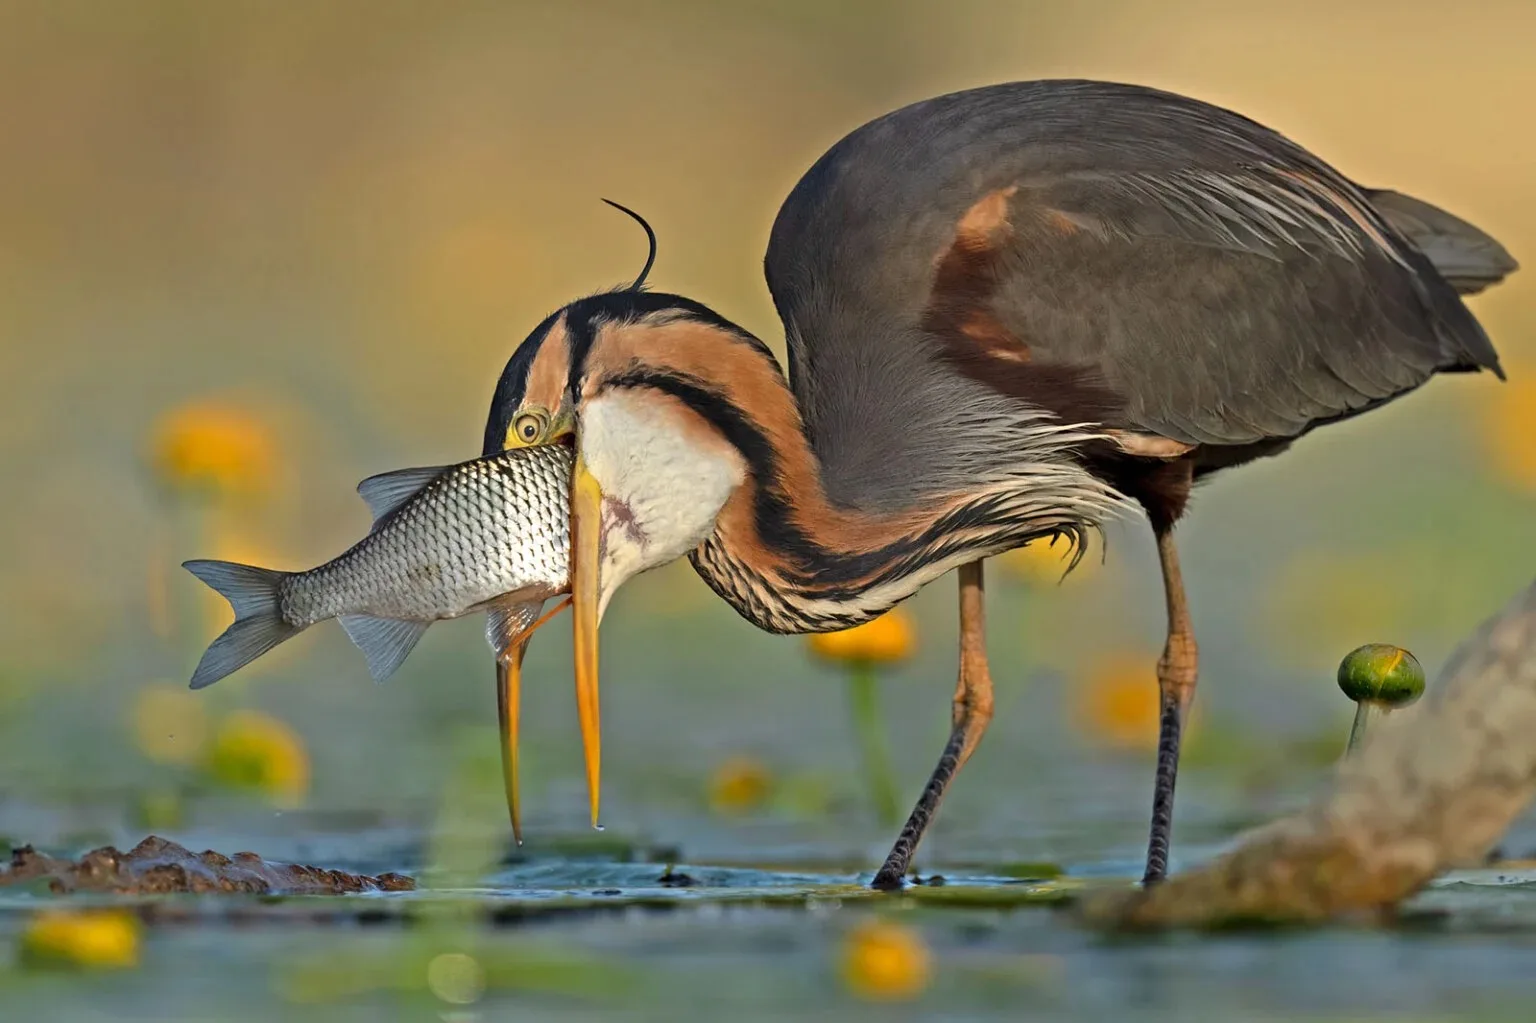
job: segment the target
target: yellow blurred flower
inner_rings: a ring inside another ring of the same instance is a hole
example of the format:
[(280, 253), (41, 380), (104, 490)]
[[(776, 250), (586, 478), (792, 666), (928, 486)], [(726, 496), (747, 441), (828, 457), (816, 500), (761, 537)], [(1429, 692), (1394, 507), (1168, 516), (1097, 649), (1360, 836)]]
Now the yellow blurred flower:
[(94, 968), (122, 968), (136, 966), (139, 957), (140, 927), (138, 920), (127, 912), (116, 910), (91, 911), (47, 911), (34, 916), (22, 937), (21, 948), (25, 958), (43, 963)]
[(194, 763), (201, 758), (206, 744), (208, 727), (205, 699), (183, 687), (157, 684), (139, 691), (131, 710), (131, 724), (137, 747), (150, 759), (160, 763), (177, 764)]
[(1054, 586), (1066, 579), (1076, 579), (1091, 571), (1099, 562), (1097, 557), (1085, 556), (1071, 574), (1066, 575), (1073, 556), (1073, 546), (1063, 537), (1053, 542), (1048, 538), (1042, 538), (1022, 547), (1008, 551), (997, 558), (1006, 573), (1031, 585)]
[(897, 607), (875, 619), (849, 629), (833, 632), (813, 634), (808, 637), (808, 645), (813, 654), (825, 660), (840, 663), (881, 664), (898, 662), (911, 656), (915, 647), (915, 628), (911, 616), (902, 607)]
[(283, 721), (257, 711), (241, 710), (228, 715), (219, 725), (207, 761), (208, 771), (218, 780), (233, 787), (255, 789), (282, 805), (297, 805), (307, 793), (310, 780), (310, 763), (302, 738)]
[(275, 443), (267, 424), (241, 409), (213, 402), (197, 402), (184, 405), (165, 413), (153, 429), (149, 454), (150, 465), (160, 482), (175, 492), (222, 498), (256, 497), (266, 493), (273, 480), (276, 462)]
[(1504, 479), (1536, 493), (1536, 363), (1514, 363), (1508, 369), (1508, 382), (1490, 393), (1486, 406), (1484, 425), (1485, 442), (1497, 470)]
[(773, 779), (765, 765), (755, 759), (737, 756), (725, 761), (716, 768), (710, 781), (709, 804), (715, 812), (725, 815), (743, 815), (758, 809), (765, 803), (772, 789)]
[(1076, 687), (1078, 726), (1087, 737), (1102, 745), (1129, 750), (1156, 748), (1159, 728), (1159, 691), (1156, 673), (1156, 654), (1126, 652), (1107, 656), (1094, 663)]
[(914, 998), (925, 990), (931, 979), (931, 959), (925, 944), (915, 931), (890, 921), (877, 919), (862, 923), (851, 931), (844, 940), (841, 958), (841, 972), (844, 983), (859, 997), (874, 1001), (902, 1001)]

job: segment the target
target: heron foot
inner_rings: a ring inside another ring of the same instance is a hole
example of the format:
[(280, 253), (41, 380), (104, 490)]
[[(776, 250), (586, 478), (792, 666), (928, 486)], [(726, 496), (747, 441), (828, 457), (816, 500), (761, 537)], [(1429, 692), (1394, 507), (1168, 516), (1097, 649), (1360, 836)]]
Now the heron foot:
[(954, 776), (974, 752), (993, 715), (992, 683), (985, 654), (983, 597), (984, 587), (981, 562), (974, 562), (959, 569), (960, 596), (961, 650), (959, 676), (953, 700), (951, 733), (939, 761), (885, 861), (872, 882), (871, 888), (887, 891), (902, 890), (915, 852)]

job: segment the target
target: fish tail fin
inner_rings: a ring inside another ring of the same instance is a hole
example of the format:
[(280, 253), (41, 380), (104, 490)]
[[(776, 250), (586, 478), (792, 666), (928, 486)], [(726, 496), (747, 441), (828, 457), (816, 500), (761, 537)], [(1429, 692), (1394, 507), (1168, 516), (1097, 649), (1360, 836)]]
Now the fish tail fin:
[(283, 620), (280, 603), (281, 585), (290, 573), (230, 562), (213, 560), (192, 560), (182, 564), (186, 569), (229, 601), (237, 619), (209, 647), (198, 664), (190, 683), (192, 689), (204, 688), (243, 667), (303, 629)]

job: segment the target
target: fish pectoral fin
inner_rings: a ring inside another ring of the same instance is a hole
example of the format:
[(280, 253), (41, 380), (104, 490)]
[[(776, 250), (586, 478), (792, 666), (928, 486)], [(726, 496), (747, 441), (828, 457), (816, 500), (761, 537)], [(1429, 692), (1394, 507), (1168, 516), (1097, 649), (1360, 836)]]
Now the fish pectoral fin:
[(403, 469), (376, 475), (363, 480), (358, 485), (357, 490), (367, 504), (374, 518), (373, 528), (377, 528), (379, 522), (413, 497), (450, 467), (446, 466), (434, 466)]
[(487, 609), (486, 638), (498, 659), (505, 658), (514, 645), (537, 619), (545, 601), (541, 599), (532, 601), (520, 601), (491, 604)]
[(499, 659), (503, 659), (518, 644), (525, 644), (533, 633), (571, 604), (571, 598), (566, 596), (547, 612), (540, 614), (545, 601), (541, 599), (534, 601), (493, 604), (488, 606), (486, 632), (488, 642)]
[(371, 674), (375, 681), (382, 682), (395, 672), (427, 630), (431, 623), (362, 615), (341, 615), (338, 619), (351, 640), (365, 656)]

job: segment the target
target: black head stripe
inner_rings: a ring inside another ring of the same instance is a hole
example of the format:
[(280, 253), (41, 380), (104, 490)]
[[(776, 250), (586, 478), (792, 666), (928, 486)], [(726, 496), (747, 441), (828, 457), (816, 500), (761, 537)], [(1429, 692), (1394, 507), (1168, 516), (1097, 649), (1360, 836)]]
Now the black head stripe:
[(603, 326), (631, 324), (659, 316), (705, 324), (715, 328), (753, 349), (778, 373), (780, 368), (770, 349), (757, 338), (696, 301), (676, 295), (632, 290), (599, 293), (576, 301), (551, 314), (534, 329), (512, 354), (497, 384), (485, 430), (482, 455), (491, 455), (503, 450), (506, 430), (524, 398), (531, 364), (554, 323), (564, 314), (570, 359), (567, 386), (571, 401), (577, 398), (589, 355)]
[(490, 408), (483, 443), (482, 456), (490, 456), (503, 451), (506, 433), (514, 415), (521, 405), (526, 391), (529, 372), (533, 361), (549, 332), (563, 310), (558, 310), (544, 319), (513, 352), (497, 383)]

